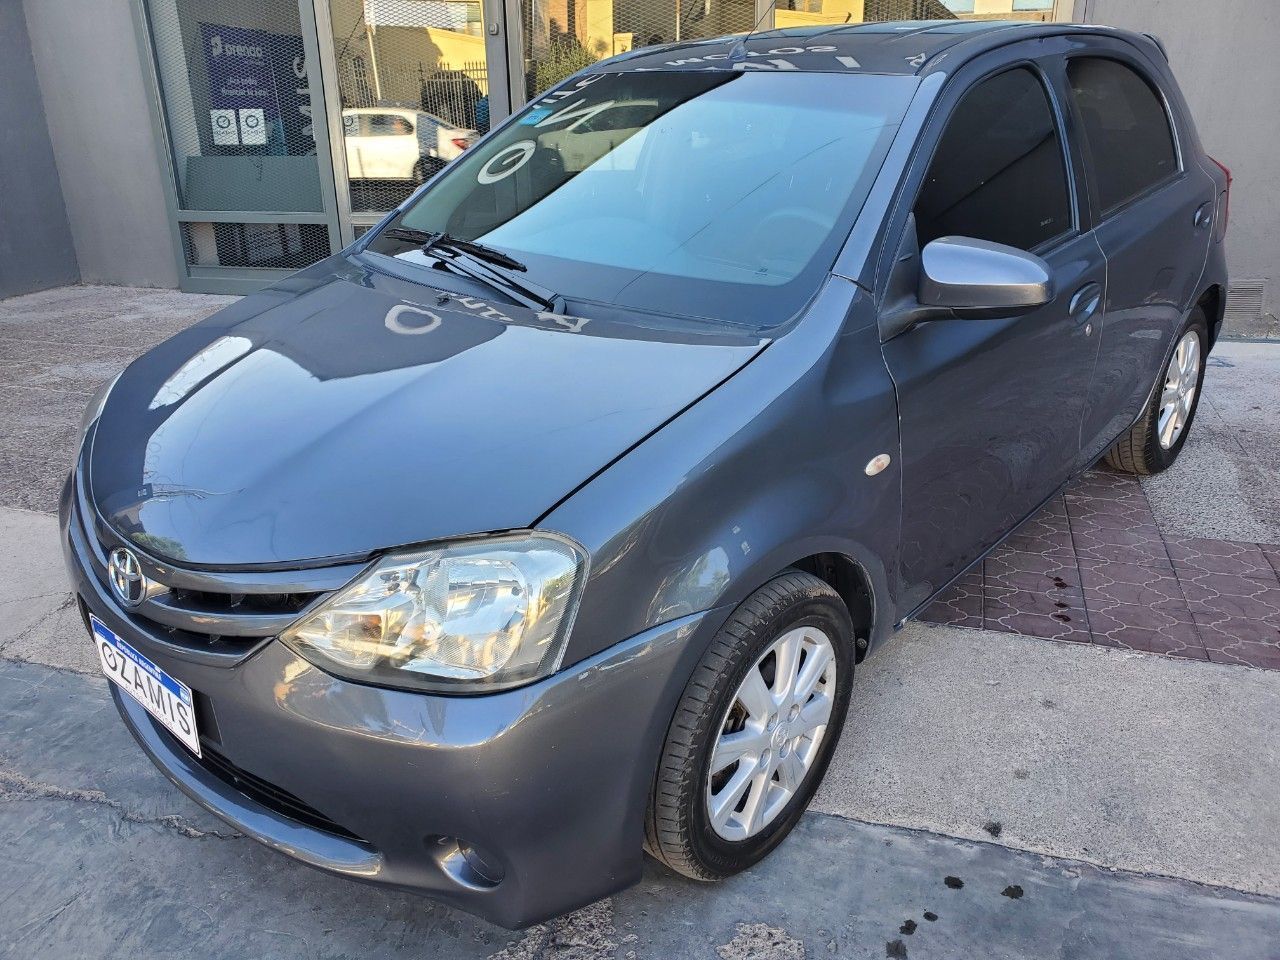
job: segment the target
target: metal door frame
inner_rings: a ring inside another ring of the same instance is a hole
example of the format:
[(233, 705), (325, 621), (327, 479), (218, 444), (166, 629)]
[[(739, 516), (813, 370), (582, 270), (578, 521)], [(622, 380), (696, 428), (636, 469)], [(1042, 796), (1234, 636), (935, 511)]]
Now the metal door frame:
[[(297, 0), (304, 11), (304, 28), (310, 24), (318, 49), (319, 76), (329, 145), (326, 162), (335, 194), (336, 220), (340, 241), (334, 248), (344, 247), (354, 242), (356, 229), (372, 226), (384, 218), (387, 212), (353, 212), (350, 201), (350, 186), (345, 145), (343, 137), (342, 109), (335, 42), (329, 0)], [(485, 20), (485, 51), (491, 128), (512, 112), (508, 49), (508, 25), (502, 0), (480, 0)]]

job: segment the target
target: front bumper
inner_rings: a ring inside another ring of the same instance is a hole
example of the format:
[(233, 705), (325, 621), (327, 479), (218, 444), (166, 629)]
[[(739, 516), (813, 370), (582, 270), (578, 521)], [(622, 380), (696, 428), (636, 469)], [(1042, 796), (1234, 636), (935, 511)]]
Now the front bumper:
[[(341, 831), (321, 829), (221, 777), (170, 737), (131, 699), (112, 693), (129, 729), (161, 770), (188, 795), (247, 835), (314, 867), (351, 878), (431, 895), (507, 927), (526, 926), (575, 909), (638, 881), (642, 866), (643, 818), (657, 758), (679, 695), (709, 639), (715, 617), (699, 613), (647, 631), (532, 686), (476, 697), (452, 697), (376, 688), (333, 678), (273, 640), (233, 667), (182, 658), (121, 612), (88, 564), (68, 525), (78, 523), (70, 496), (64, 492), (61, 515), (64, 552), (76, 592), (90, 612), (198, 694), (201, 728), (218, 756), (340, 825)], [(475, 847), (503, 878), (497, 883), (468, 869), (458, 855), (458, 839)]]

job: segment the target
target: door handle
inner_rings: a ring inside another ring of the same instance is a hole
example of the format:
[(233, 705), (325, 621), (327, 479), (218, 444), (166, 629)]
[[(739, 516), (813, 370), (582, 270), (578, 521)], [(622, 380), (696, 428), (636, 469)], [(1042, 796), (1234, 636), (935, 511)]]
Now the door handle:
[(1194, 217), (1194, 223), (1195, 227), (1202, 229), (1208, 226), (1213, 221), (1213, 201), (1205, 201), (1196, 211)]
[(1069, 314), (1077, 324), (1082, 324), (1089, 320), (1097, 310), (1101, 302), (1102, 286), (1096, 282), (1089, 282), (1076, 291), (1069, 302)]

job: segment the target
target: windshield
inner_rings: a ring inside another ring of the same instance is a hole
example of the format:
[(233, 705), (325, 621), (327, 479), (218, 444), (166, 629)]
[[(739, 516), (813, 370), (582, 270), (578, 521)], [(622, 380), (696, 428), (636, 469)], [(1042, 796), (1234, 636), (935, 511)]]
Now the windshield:
[[(831, 265), (869, 189), (917, 82), (911, 77), (760, 71), (653, 72), (590, 75), (531, 104), (513, 121), (452, 164), (437, 182), (388, 224), (478, 241), (508, 253), (528, 266), (527, 277), (571, 300), (765, 327), (784, 322), (808, 301)], [(379, 235), (370, 250), (429, 263), (411, 241)]]

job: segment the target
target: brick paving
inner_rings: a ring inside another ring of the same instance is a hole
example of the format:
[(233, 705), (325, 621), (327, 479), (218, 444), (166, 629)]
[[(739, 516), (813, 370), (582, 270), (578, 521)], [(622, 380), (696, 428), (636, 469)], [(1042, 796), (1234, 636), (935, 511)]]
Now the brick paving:
[(1029, 521), (975, 569), (967, 573), (920, 616), (930, 622), (1003, 631), (1054, 640), (1087, 643), (1213, 662), (1280, 670), (1280, 546), (1219, 539), (1166, 537), (1161, 531), (1137, 477), (1099, 468), (1086, 474)]

